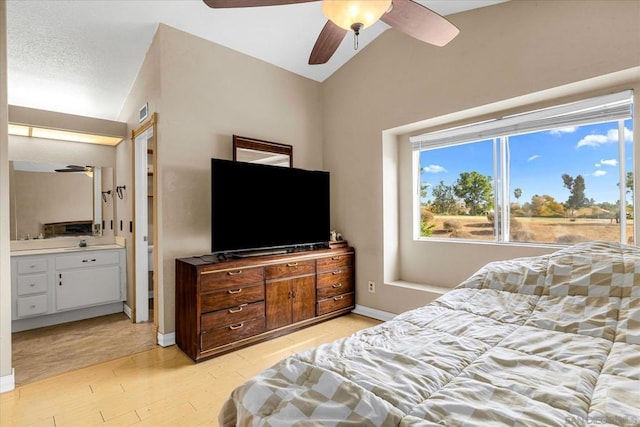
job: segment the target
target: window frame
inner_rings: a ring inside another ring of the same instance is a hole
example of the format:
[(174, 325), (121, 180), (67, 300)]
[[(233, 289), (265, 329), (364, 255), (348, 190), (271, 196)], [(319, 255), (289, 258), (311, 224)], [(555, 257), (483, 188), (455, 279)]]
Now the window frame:
[[(493, 139), (493, 166), (494, 206), (500, 207), (500, 215), (494, 215), (494, 234), (492, 240), (461, 238), (457, 238), (452, 240), (468, 243), (513, 244), (532, 246), (556, 246), (565, 244), (554, 242), (523, 242), (511, 240), (509, 227), (510, 209), (510, 187), (511, 175), (509, 157), (509, 137), (571, 126), (591, 125), (600, 123), (617, 122), (618, 126), (619, 188), (619, 200), (620, 212), (626, 212), (626, 152), (624, 130), (626, 120), (633, 120), (634, 94), (632, 89), (605, 95), (509, 115), (499, 115), (490, 119), (408, 137), (413, 149), (412, 164), (414, 188), (412, 192), (413, 210), (413, 241), (446, 241), (451, 242), (452, 238), (426, 237), (421, 236), (421, 193), (420, 153), (425, 150), (469, 143), (477, 143)], [(620, 242), (627, 243), (626, 215), (620, 215)], [(633, 205), (635, 210), (635, 198), (632, 194)], [(635, 243), (635, 227), (633, 231)], [(634, 169), (634, 181), (636, 173)]]

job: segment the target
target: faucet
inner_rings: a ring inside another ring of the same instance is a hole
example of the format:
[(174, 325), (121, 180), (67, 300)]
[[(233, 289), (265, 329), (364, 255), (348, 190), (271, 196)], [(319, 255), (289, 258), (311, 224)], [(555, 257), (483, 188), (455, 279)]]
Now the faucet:
[(81, 239), (78, 246), (81, 247), (87, 247), (87, 245), (86, 240), (82, 239), (82, 241)]

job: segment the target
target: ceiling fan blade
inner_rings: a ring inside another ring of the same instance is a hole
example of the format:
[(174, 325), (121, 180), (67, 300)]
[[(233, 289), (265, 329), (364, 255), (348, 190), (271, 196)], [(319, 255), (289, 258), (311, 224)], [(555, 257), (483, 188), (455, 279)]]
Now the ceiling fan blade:
[(272, 6), (293, 4), (310, 2), (313, 1), (319, 1), (317, 0), (203, 0), (205, 4), (212, 8), (234, 8), (249, 7)]
[(445, 18), (422, 5), (411, 0), (393, 0), (391, 11), (384, 14), (380, 19), (395, 29), (424, 42), (441, 47), (447, 44), (459, 34), (459, 29)]
[(347, 33), (347, 31), (333, 23), (332, 21), (328, 20), (318, 37), (310, 55), (309, 62), (310, 65), (323, 64), (327, 62), (335, 52)]

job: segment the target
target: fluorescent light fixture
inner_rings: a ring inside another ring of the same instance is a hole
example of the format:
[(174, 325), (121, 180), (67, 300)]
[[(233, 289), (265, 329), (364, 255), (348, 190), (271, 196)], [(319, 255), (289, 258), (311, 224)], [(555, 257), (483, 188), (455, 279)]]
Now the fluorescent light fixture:
[(34, 127), (22, 125), (9, 124), (9, 135), (27, 136), (48, 139), (76, 142), (113, 146), (114, 146), (121, 142), (123, 138), (117, 137), (90, 134), (84, 133)]
[(30, 127), (21, 125), (9, 124), (8, 127), (8, 133), (12, 135), (25, 136), (30, 136)]

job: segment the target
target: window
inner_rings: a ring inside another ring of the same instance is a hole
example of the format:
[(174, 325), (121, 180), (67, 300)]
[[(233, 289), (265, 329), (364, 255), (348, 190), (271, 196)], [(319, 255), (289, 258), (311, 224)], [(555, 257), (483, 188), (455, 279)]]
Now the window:
[(602, 240), (633, 243), (633, 193), (632, 92), (628, 91), (488, 121), (412, 137), (414, 154), (415, 186), (415, 238), (420, 239), (447, 238), (534, 244), (569, 244), (591, 240)]

